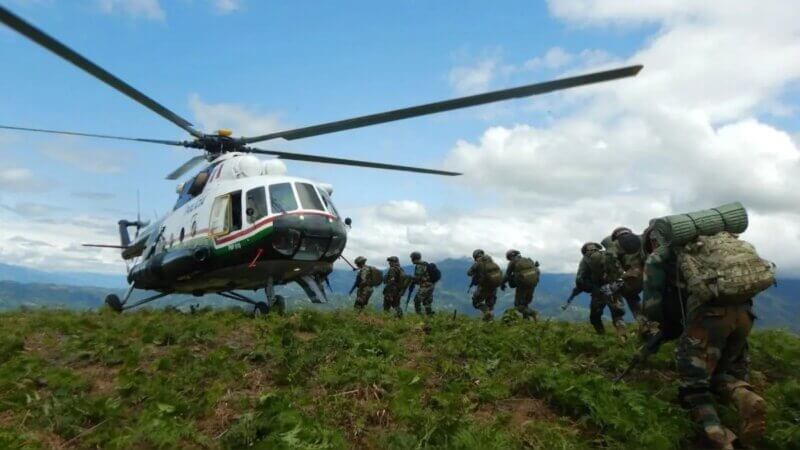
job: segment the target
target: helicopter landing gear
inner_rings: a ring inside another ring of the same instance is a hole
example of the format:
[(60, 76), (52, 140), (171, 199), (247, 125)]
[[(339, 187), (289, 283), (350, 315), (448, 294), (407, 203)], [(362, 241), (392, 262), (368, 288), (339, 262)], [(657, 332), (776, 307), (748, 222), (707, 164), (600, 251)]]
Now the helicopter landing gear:
[(267, 277), (267, 284), (265, 288), (266, 302), (269, 306), (270, 311), (274, 308), (278, 314), (282, 315), (285, 313), (286, 303), (284, 298), (279, 295), (275, 295), (274, 290), (274, 281), (272, 277)]
[(122, 312), (123, 308), (122, 302), (118, 296), (114, 294), (110, 294), (105, 297), (105, 302), (112, 311), (117, 312)]
[(249, 304), (254, 306), (254, 314), (260, 314), (264, 315), (269, 313), (270, 307), (268, 303), (262, 301), (260, 302), (251, 299), (243, 295), (233, 291), (225, 291), (217, 293), (219, 295), (229, 299)]

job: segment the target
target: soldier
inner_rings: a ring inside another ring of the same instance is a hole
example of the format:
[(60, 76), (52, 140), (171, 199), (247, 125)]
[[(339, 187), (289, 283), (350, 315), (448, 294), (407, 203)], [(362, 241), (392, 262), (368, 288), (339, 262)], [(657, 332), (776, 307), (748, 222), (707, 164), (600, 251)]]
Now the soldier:
[(432, 304), (435, 284), (432, 279), (427, 262), (422, 261), (420, 252), (415, 251), (410, 254), (411, 261), (414, 265), (414, 271), (412, 281), (409, 290), (409, 298), (415, 286), (419, 287), (414, 298), (414, 307), (417, 314), (422, 314), (422, 307), (424, 306), (426, 315), (433, 315)]
[(535, 288), (539, 281), (540, 273), (538, 268), (539, 263), (532, 260), (526, 257), (522, 257), (518, 250), (511, 249), (506, 252), (506, 257), (509, 262), (507, 268), (506, 273), (503, 279), (501, 288), (504, 289), (506, 284), (515, 289), (516, 287), (514, 305), (517, 311), (522, 314), (524, 319), (529, 319), (536, 321), (538, 316), (537, 312), (529, 307), (532, 302)]
[(622, 270), (622, 286), (619, 291), (620, 295), (624, 298), (634, 318), (638, 318), (640, 314), (640, 293), (642, 289), (643, 277), (643, 270), (645, 257), (641, 243), (641, 238), (626, 227), (617, 227), (602, 243), (608, 252), (616, 256)]
[(467, 272), (467, 276), (473, 278), (469, 287), (477, 286), (472, 298), (473, 307), (483, 312), (484, 320), (489, 321), (493, 320), (493, 315), (492, 311), (497, 299), (497, 289), (502, 284), (503, 276), (501, 269), (493, 260), (480, 249), (476, 249), (473, 254), (474, 263)]
[(389, 265), (384, 277), (384, 290), (383, 288), (384, 301), (383, 305), (384, 313), (394, 309), (398, 318), (402, 317), (403, 313), (400, 303), (402, 295), (408, 284), (408, 278), (400, 265), (399, 260), (397, 256), (392, 256), (386, 259)]
[(370, 282), (370, 272), (371, 268), (365, 264), (367, 260), (363, 256), (359, 256), (354, 261), (358, 269), (353, 286), (350, 291), (350, 295), (357, 289), (356, 299), (354, 304), (354, 308), (359, 311), (363, 310), (366, 306), (373, 292), (373, 287)]
[(576, 286), (581, 286), (585, 291), (590, 293), (591, 298), (590, 307), (590, 322), (598, 334), (603, 334), (605, 330), (602, 320), (602, 316), (606, 305), (610, 309), (613, 323), (618, 333), (624, 331), (624, 325), (623, 321), (624, 311), (620, 297), (617, 291), (621, 285), (620, 278), (622, 273), (615, 256), (604, 251), (599, 243), (590, 242), (584, 244), (581, 249), (582, 257), (576, 276)]
[(695, 301), (685, 285), (678, 286), (677, 279), (688, 280), (690, 275), (679, 271), (676, 252), (658, 231), (650, 227), (644, 234), (644, 246), (648, 256), (644, 266), (643, 316), (660, 324), (661, 329), (681, 328), (680, 321), (685, 322), (676, 353), (677, 368), (681, 378), (679, 397), (681, 404), (690, 411), (693, 420), (700, 424), (708, 441), (716, 448), (732, 449), (737, 435), (722, 425), (714, 405), (712, 392), (735, 405), (740, 415), (740, 437), (745, 444), (751, 444), (763, 435), (766, 427), (766, 404), (763, 398), (756, 394), (748, 381), (747, 338), (753, 325), (752, 296), (737, 304), (719, 304), (713, 299), (704, 303)]

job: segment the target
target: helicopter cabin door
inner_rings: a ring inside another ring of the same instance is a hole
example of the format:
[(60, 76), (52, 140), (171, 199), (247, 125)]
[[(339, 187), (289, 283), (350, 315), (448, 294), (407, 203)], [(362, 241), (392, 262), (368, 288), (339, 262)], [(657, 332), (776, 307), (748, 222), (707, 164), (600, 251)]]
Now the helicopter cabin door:
[(214, 237), (220, 237), (241, 229), (242, 221), (241, 192), (239, 191), (219, 196), (215, 199), (211, 209), (209, 228), (209, 233)]

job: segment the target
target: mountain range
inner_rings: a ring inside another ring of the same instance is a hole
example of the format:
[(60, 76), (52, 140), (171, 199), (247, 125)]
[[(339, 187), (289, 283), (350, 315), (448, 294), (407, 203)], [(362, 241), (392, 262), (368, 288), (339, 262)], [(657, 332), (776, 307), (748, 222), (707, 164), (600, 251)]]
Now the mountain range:
[[(121, 296), (125, 289), (125, 276), (78, 272), (51, 272), (0, 263), (0, 311), (21, 308), (54, 307), (74, 309), (89, 309), (101, 306), (106, 295), (113, 292)], [(800, 303), (796, 300), (800, 292), (800, 279), (783, 278), (778, 280), (778, 284), (761, 294), (756, 302), (757, 326), (788, 329), (798, 332), (800, 328)], [(536, 290), (533, 306), (543, 315), (569, 321), (583, 321), (588, 319), (588, 296), (584, 294), (577, 298), (567, 311), (562, 311), (561, 306), (571, 291), (574, 281), (574, 274), (544, 273)], [(442, 273), (442, 279), (437, 285), (434, 307), (441, 311), (454, 311), (459, 314), (476, 315), (467, 290), (469, 283), (466, 272), (471, 263), (469, 258), (443, 260), (436, 263)], [(334, 309), (352, 306), (352, 298), (347, 296), (355, 276), (350, 270), (334, 270), (329, 279), (332, 290), (327, 304), (319, 305), (318, 309)], [(212, 295), (200, 299), (192, 296), (177, 295), (155, 304), (185, 307), (190, 304), (208, 305), (216, 307), (234, 306), (231, 302), (221, 297)], [(280, 293), (287, 297), (290, 308), (303, 308), (311, 306), (300, 289), (294, 286), (280, 287)], [(497, 311), (502, 311), (513, 306), (513, 291), (509, 289), (505, 292), (499, 292)], [(369, 303), (380, 309), (382, 302), (379, 287)], [(257, 300), (263, 299), (263, 294), (250, 292), (245, 294)], [(136, 292), (135, 298), (145, 297), (146, 292)], [(405, 270), (409, 274), (412, 268), (406, 265)]]

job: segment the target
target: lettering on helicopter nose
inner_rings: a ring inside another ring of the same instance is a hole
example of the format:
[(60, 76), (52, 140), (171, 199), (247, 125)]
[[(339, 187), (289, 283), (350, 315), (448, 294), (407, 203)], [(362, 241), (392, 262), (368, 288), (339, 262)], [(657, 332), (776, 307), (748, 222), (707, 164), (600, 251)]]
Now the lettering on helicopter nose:
[(191, 200), (188, 206), (187, 204), (186, 213), (190, 214), (197, 210), (199, 207), (203, 205), (205, 200), (206, 196), (200, 196), (202, 197), (198, 197), (192, 201)]

